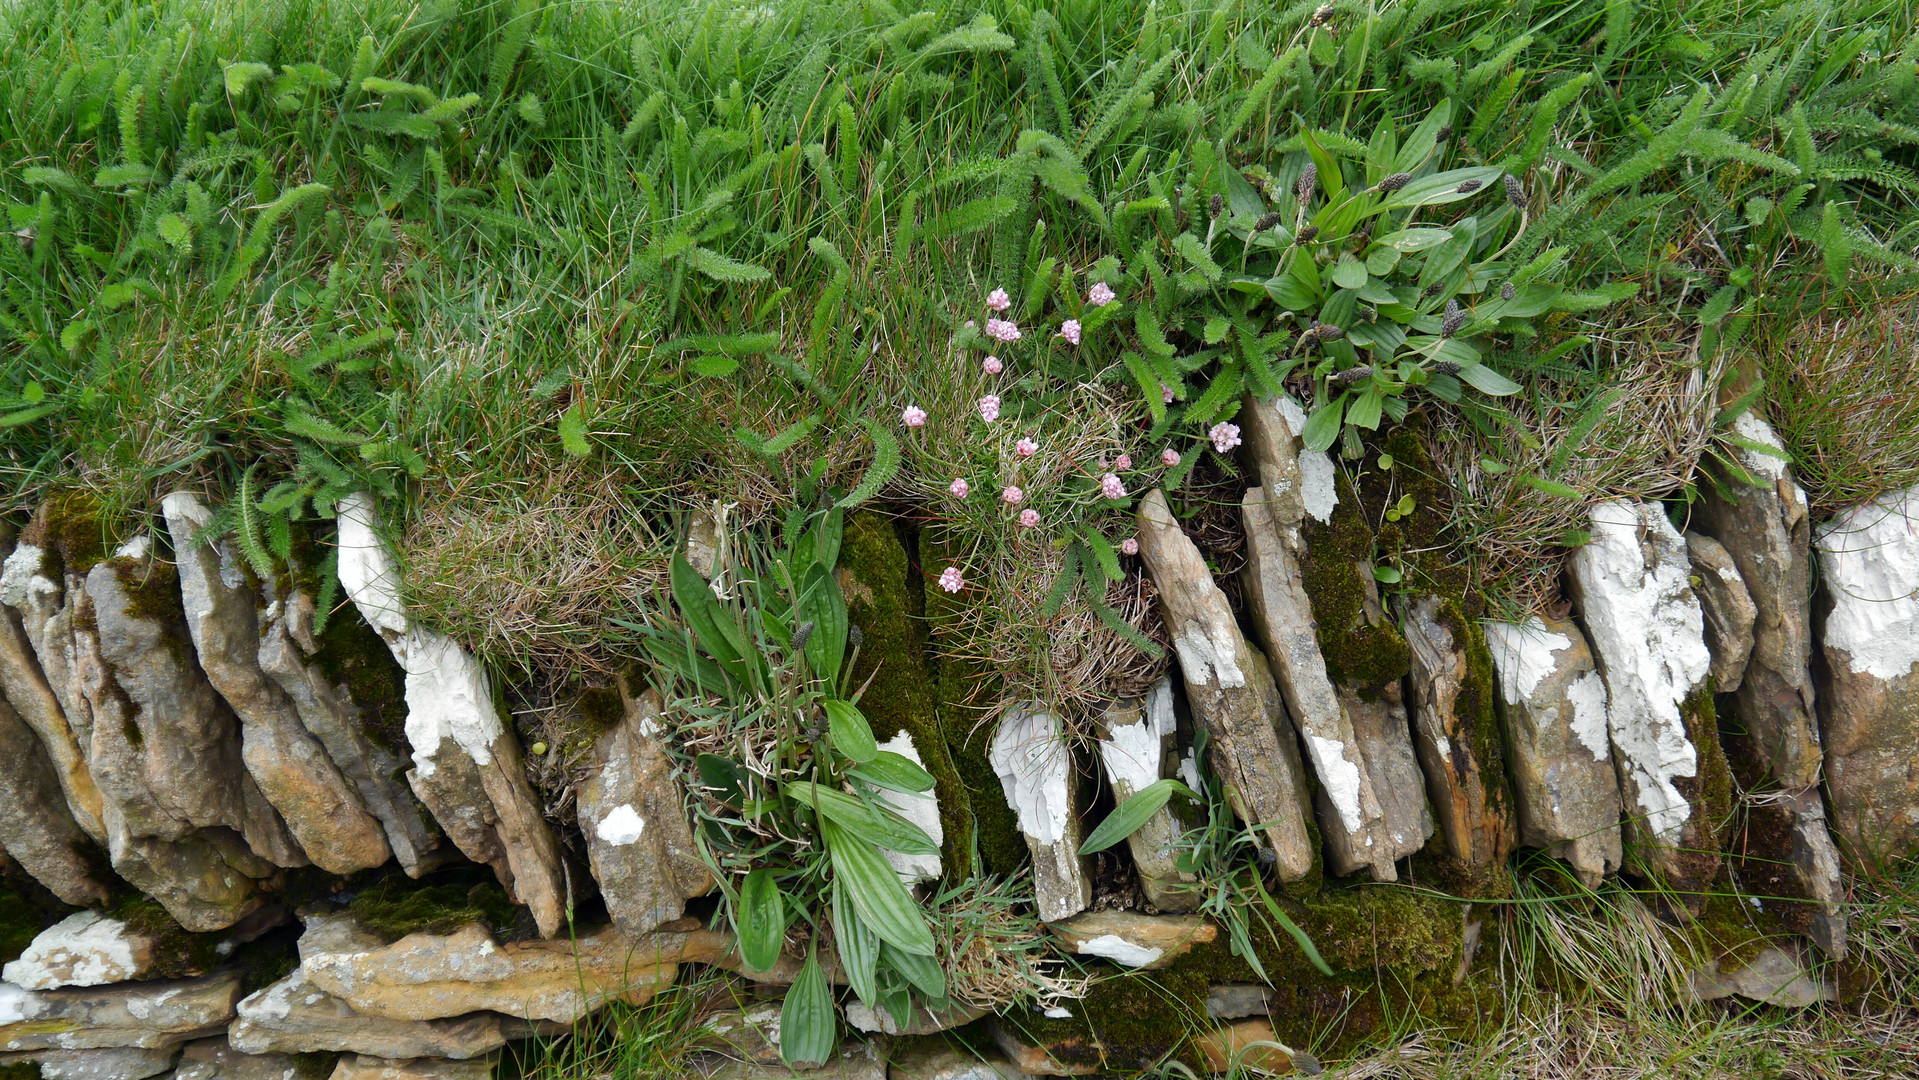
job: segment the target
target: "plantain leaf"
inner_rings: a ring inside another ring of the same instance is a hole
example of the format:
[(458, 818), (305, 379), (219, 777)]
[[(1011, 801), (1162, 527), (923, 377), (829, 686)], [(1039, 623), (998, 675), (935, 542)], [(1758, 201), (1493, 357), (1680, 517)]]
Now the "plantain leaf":
[(877, 967), (882, 943), (860, 919), (843, 886), (836, 881), (833, 887), (832, 911), (838, 954), (850, 985), (860, 1000), (871, 1006), (877, 1002)]
[(1092, 854), (1109, 848), (1137, 832), (1176, 792), (1197, 799), (1196, 795), (1185, 785), (1174, 779), (1161, 779), (1136, 792), (1117, 807), (1085, 838), (1080, 847), (1081, 855)]
[(778, 961), (785, 930), (785, 911), (781, 892), (769, 869), (759, 868), (750, 872), (741, 888), (735, 918), (741, 956), (747, 967), (757, 971), (770, 971)]
[(886, 849), (903, 854), (922, 855), (937, 854), (938, 848), (921, 828), (883, 807), (871, 806), (848, 794), (805, 781), (793, 781), (786, 785), (787, 790), (804, 805), (816, 807), (825, 818)]
[(865, 924), (882, 940), (903, 952), (928, 956), (934, 955), (935, 948), (931, 933), (916, 902), (900, 882), (897, 875), (873, 844), (838, 824), (829, 816), (820, 823), (836, 877), (851, 894), (854, 907)]
[(837, 1013), (830, 988), (813, 952), (809, 951), (808, 959), (788, 991), (781, 1011), (780, 1036), (782, 1057), (790, 1064), (823, 1064), (833, 1056), (837, 1041)]
[(877, 754), (876, 741), (870, 726), (858, 707), (851, 702), (839, 699), (828, 699), (824, 704), (834, 748), (854, 761), (862, 764), (873, 761)]
[(903, 755), (890, 751), (879, 751), (873, 760), (862, 764), (849, 771), (848, 775), (876, 787), (906, 793), (921, 793), (932, 789), (936, 783), (934, 777), (919, 765)]
[(882, 960), (905, 978), (928, 998), (937, 1001), (945, 998), (947, 989), (942, 969), (934, 956), (905, 953), (882, 942), (880, 950)]

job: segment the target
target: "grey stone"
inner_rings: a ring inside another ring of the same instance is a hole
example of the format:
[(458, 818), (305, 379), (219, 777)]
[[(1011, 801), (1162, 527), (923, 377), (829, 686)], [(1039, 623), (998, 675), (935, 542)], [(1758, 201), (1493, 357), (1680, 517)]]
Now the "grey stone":
[(140, 1080), (163, 1073), (172, 1067), (179, 1050), (178, 1046), (156, 1049), (134, 1047), (76, 1050), (50, 1050), (24, 1054), (0, 1054), (0, 1064), (11, 1064), (17, 1061), (37, 1061), (42, 1080)]
[(1216, 585), (1200, 551), (1181, 530), (1161, 492), (1155, 489), (1141, 499), (1137, 512), (1140, 552), (1159, 592), (1162, 614), (1172, 638), (1193, 716), (1210, 733), (1209, 761), (1229, 790), (1236, 814), (1245, 822), (1266, 824), (1262, 839), (1277, 856), (1276, 869), (1284, 881), (1299, 880), (1312, 872), (1315, 857), (1306, 822), (1305, 782), (1297, 746), (1286, 726), (1285, 709), (1265, 657), (1249, 644), (1239, 630), (1226, 597)]
[(729, 1061), (723, 1063), (708, 1076), (713, 1080), (887, 1080), (887, 1065), (878, 1045), (849, 1038), (842, 1038), (837, 1056), (820, 1066), (798, 1069), (779, 1063), (763, 1063), (747, 1061)]
[(340, 581), (360, 613), (383, 638), (406, 673), (407, 733), (414, 754), (408, 781), (454, 843), (469, 859), (490, 865), (511, 896), (530, 909), (543, 936), (554, 936), (564, 927), (567, 895), (558, 843), (528, 782), (518, 741), (498, 713), (487, 673), (474, 656), (447, 636), (414, 623), (400, 598), (398, 572), (379, 530), (371, 494), (354, 492), (338, 500), (338, 564)]
[(1819, 695), (1827, 784), (1831, 796), (1832, 826), (1849, 858), (1868, 868), (1919, 851), (1919, 485), (1890, 493), (1834, 516), (1819, 532), (1823, 619)]
[(1756, 608), (1737, 567), (1727, 550), (1714, 538), (1695, 532), (1687, 532), (1685, 538), (1693, 570), (1694, 590), (1702, 607), (1706, 643), (1712, 659), (1710, 673), (1716, 693), (1733, 693), (1740, 688), (1753, 649)]
[[(776, 1064), (781, 1061), (780, 1028), (783, 1000), (771, 1000), (740, 1009), (731, 1009), (716, 1013), (705, 1020), (699, 1033), (699, 1043), (705, 1050), (736, 1060), (756, 1062), (762, 1064)], [(848, 1003), (848, 1007), (858, 1004), (856, 1000)]]
[(507, 1042), (506, 1018), (489, 1011), (433, 1020), (406, 1020), (365, 1015), (310, 982), (304, 967), (238, 1002), (238, 1017), (227, 1034), (234, 1048), (245, 1054), (287, 1054), (325, 1051), (361, 1053), (394, 1058), (429, 1057), (463, 1059), (485, 1057)]
[(198, 979), (156, 981), (91, 988), (32, 991), (0, 982), (0, 1051), (91, 1049), (127, 1047), (165, 1048), (220, 1032), (233, 1019), (240, 994), (241, 973), (228, 971)]
[(34, 636), (28, 633), (26, 619), (31, 618), (43, 639), (47, 619), (62, 606), (62, 587), (52, 574), (43, 572), (44, 551), (32, 544), (20, 549), (18, 559), (10, 526), (0, 522), (0, 692), (38, 736), (50, 760), (75, 824), (96, 842), (105, 843), (100, 794), (87, 768), (84, 752), (41, 665)]
[(40, 739), (4, 697), (0, 700), (0, 782), (0, 846), (30, 875), (66, 903), (74, 905), (105, 904), (113, 886), (96, 872), (82, 852), (97, 845), (76, 823), (53, 766)]
[(1427, 595), (1407, 607), (1402, 629), (1410, 648), (1415, 744), (1438, 825), (1453, 856), (1478, 873), (1502, 865), (1512, 849), (1515, 830), (1503, 761), (1497, 754), (1498, 740), (1493, 731), (1475, 730), (1491, 717), (1471, 715), (1475, 699), (1467, 690), (1472, 674), (1468, 651), (1480, 646), (1458, 608)]
[(987, 755), (1032, 857), (1035, 905), (1042, 921), (1064, 919), (1084, 909), (1091, 902), (1091, 871), (1088, 860), (1079, 854), (1081, 835), (1076, 777), (1072, 757), (1055, 715), (1036, 704), (1014, 704), (1003, 710)]
[(1606, 690), (1583, 634), (1572, 621), (1535, 616), (1519, 623), (1485, 622), (1487, 645), (1500, 681), (1500, 700), (1507, 733), (1520, 842), (1568, 861), (1590, 888), (1622, 864), (1619, 781), (1611, 757)]
[[(1177, 724), (1170, 678), (1161, 677), (1144, 699), (1122, 698), (1108, 704), (1096, 721), (1101, 761), (1117, 805), (1151, 784), (1176, 774), (1178, 765)], [(1169, 801), (1126, 839), (1147, 901), (1163, 912), (1192, 911), (1199, 899), (1194, 876), (1178, 870), (1176, 845), (1189, 826), (1179, 815), (1176, 801)]]
[(592, 870), (616, 927), (635, 938), (683, 915), (686, 899), (704, 894), (712, 887), (712, 875), (701, 859), (686, 817), (684, 790), (672, 771), (670, 760), (658, 741), (660, 704), (650, 688), (635, 699), (622, 684), (623, 716), (595, 744), (589, 776), (575, 787), (578, 818)]
[[(1328, 867), (1335, 874), (1349, 874), (1366, 868), (1376, 880), (1397, 880), (1393, 863), (1422, 849), (1434, 830), (1434, 823), (1411, 734), (1410, 721), (1400, 682), (1391, 682), (1369, 701), (1355, 690), (1340, 686), (1338, 693), (1351, 722), (1364, 765), (1383, 812), (1378, 838), (1382, 848), (1370, 849), (1370, 860), (1351, 864), (1341, 859), (1337, 850), (1329, 854)], [(1336, 812), (1329, 802), (1333, 790), (1322, 775), (1319, 790), (1321, 822)]]
[(1051, 923), (1048, 927), (1068, 954), (1104, 958), (1129, 968), (1151, 970), (1167, 967), (1198, 945), (1217, 940), (1217, 927), (1204, 918), (1188, 915), (1152, 915), (1136, 911), (1106, 910), (1084, 913), (1068, 920)]
[(1722, 958), (1703, 966), (1693, 973), (1693, 990), (1700, 1000), (1712, 1000), (1735, 995), (1766, 1004), (1796, 1008), (1803, 1008), (1838, 999), (1834, 989), (1806, 970), (1796, 955), (1780, 946), (1768, 946), (1743, 965), (1732, 965)]
[(495, 1058), (474, 1058), (458, 1060), (423, 1058), (399, 1060), (357, 1054), (340, 1059), (328, 1080), (487, 1080), (492, 1075), (496, 1062)]
[(850, 1026), (863, 1032), (893, 1036), (922, 1036), (965, 1025), (986, 1015), (986, 1010), (957, 1002), (935, 1012), (923, 1004), (916, 1004), (911, 1008), (909, 1021), (903, 1025), (886, 1008), (873, 1008), (854, 998), (845, 1004), (845, 1017)]
[(920, 1042), (894, 1055), (888, 1069), (888, 1080), (1023, 1080), (1028, 1075), (1017, 1070), (998, 1053), (990, 1051), (983, 1054), (969, 1053), (957, 1047), (934, 1042)]
[(1, 972), (6, 982), (32, 991), (75, 986), (98, 986), (168, 975), (204, 975), (204, 970), (179, 970), (178, 962), (164, 953), (164, 933), (136, 929), (121, 919), (93, 911), (81, 911), (40, 932), (16, 959), (7, 963)]
[(1225, 984), (1209, 987), (1206, 1004), (1207, 1014), (1215, 1019), (1238, 1019), (1247, 1017), (1268, 1015), (1270, 990), (1262, 984)]
[(1016, 1072), (1034, 1076), (1064, 1076), (1093, 1075), (1100, 1072), (1104, 1063), (1104, 1047), (1089, 1037), (1075, 1034), (1043, 1042), (1018, 1027), (1012, 1019), (1003, 1016), (995, 1019), (992, 1028), (995, 1044)]
[(248, 1054), (234, 1049), (224, 1036), (188, 1042), (182, 1049), (173, 1080), (296, 1080), (300, 1075), (298, 1064), (291, 1056), (276, 1053)]

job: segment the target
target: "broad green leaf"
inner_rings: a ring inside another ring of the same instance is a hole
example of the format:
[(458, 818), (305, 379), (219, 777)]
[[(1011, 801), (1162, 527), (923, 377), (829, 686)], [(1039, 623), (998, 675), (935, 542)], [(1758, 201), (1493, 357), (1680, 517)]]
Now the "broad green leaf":
[(1442, 99), (1399, 147), (1392, 172), (1413, 172), (1426, 163), (1437, 143), (1438, 133), (1441, 128), (1451, 123), (1452, 105), (1450, 99)]
[(1318, 304), (1318, 296), (1289, 274), (1283, 274), (1268, 280), (1265, 284), (1265, 290), (1271, 299), (1285, 309), (1296, 312), (1310, 310)]
[(788, 1064), (824, 1064), (833, 1056), (837, 1042), (837, 1012), (830, 987), (818, 963), (816, 954), (810, 953), (801, 971), (787, 991), (781, 1012), (780, 1026), (781, 1054)]
[(870, 806), (854, 796), (806, 781), (792, 781), (785, 785), (786, 791), (803, 805), (817, 807), (822, 816), (888, 850), (903, 854), (933, 855), (938, 853), (938, 848), (921, 828), (882, 806)]
[[(1480, 167), (1450, 170), (1417, 179), (1398, 191), (1388, 195), (1381, 205), (1388, 210), (1445, 204), (1484, 194), (1497, 188), (1497, 182), (1504, 172), (1499, 166)], [(1469, 190), (1459, 190), (1464, 184)]]
[(922, 767), (907, 757), (892, 751), (879, 751), (873, 760), (862, 764), (851, 770), (848, 775), (879, 788), (906, 793), (920, 793), (933, 789), (936, 779)]
[(1369, 247), (1365, 262), (1365, 267), (1369, 274), (1375, 277), (1382, 277), (1390, 273), (1396, 266), (1400, 258), (1400, 250), (1390, 245), (1375, 243)]
[(782, 894), (769, 869), (759, 868), (749, 873), (741, 888), (735, 918), (741, 956), (747, 966), (757, 971), (770, 971), (778, 960), (784, 938), (786, 919)]
[(569, 455), (575, 457), (585, 457), (590, 454), (591, 448), (586, 437), (586, 425), (582, 412), (582, 405), (577, 401), (562, 414), (559, 426), (559, 433), (564, 451)]
[(1375, 565), (1373, 569), (1373, 575), (1376, 581), (1386, 584), (1395, 584), (1402, 581), (1403, 576), (1400, 570), (1391, 566), (1381, 565)]
[(850, 985), (860, 1000), (872, 1007), (877, 999), (876, 974), (882, 943), (860, 919), (842, 884), (836, 880), (833, 887), (832, 911), (838, 954)]
[(936, 953), (931, 933), (918, 904), (900, 882), (898, 876), (873, 844), (838, 824), (829, 816), (820, 823), (836, 878), (851, 894), (854, 906), (863, 922), (883, 941), (904, 952), (930, 956)]
[(1399, 230), (1376, 239), (1376, 243), (1382, 244), (1402, 253), (1414, 253), (1434, 247), (1451, 239), (1452, 234), (1450, 230), (1441, 228), (1418, 227)]
[(937, 1001), (946, 997), (946, 982), (942, 970), (935, 956), (905, 953), (883, 942), (881, 946), (881, 957), (884, 962), (904, 977), (927, 998)]
[(849, 701), (829, 698), (824, 704), (834, 748), (856, 762), (865, 763), (874, 760), (877, 753), (876, 741), (869, 724), (856, 705)]
[(1109, 848), (1137, 832), (1176, 792), (1197, 799), (1190, 788), (1176, 780), (1161, 779), (1136, 792), (1119, 805), (1085, 838), (1080, 847), (1081, 854), (1092, 854)]
[(1346, 406), (1346, 395), (1342, 396), (1334, 401), (1315, 409), (1308, 419), (1302, 434), (1303, 443), (1307, 449), (1322, 452), (1330, 448), (1338, 435)]
[(1470, 366), (1462, 367), (1458, 374), (1458, 378), (1489, 396), (1507, 396), (1517, 393), (1521, 388), (1517, 383), (1482, 363), (1477, 363)]
[(1344, 289), (1358, 289), (1365, 285), (1369, 276), (1367, 266), (1348, 253), (1343, 255), (1331, 272), (1331, 277), (1334, 284)]
[(1356, 427), (1376, 431), (1381, 417), (1383, 399), (1381, 390), (1376, 386), (1370, 386), (1355, 399), (1347, 409), (1346, 422)]

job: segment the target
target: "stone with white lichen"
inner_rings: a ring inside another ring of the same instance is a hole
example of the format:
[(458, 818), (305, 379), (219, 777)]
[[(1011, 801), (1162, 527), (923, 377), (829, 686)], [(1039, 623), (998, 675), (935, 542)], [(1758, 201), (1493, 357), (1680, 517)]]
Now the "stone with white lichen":
[[(73, 986), (96, 986), (155, 977), (155, 967), (171, 961), (162, 951), (166, 944), (163, 934), (134, 928), (125, 921), (90, 910), (76, 913), (40, 933), (15, 960), (8, 962), (0, 973), (6, 982), (34, 991)], [(174, 975), (202, 974), (204, 970), (167, 972)]]
[(1410, 681), (1416, 746), (1438, 827), (1452, 855), (1477, 875), (1487, 873), (1502, 865), (1512, 849), (1515, 831), (1505, 769), (1491, 707), (1473, 687), (1473, 651), (1483, 646), (1455, 604), (1427, 595), (1406, 606), (1403, 630), (1411, 651)]
[(1834, 830), (1850, 856), (1869, 866), (1919, 851), (1919, 486), (1893, 491), (1837, 515), (1818, 532), (1824, 625), (1819, 706)]
[(635, 698), (624, 692), (622, 716), (597, 740), (586, 778), (575, 788), (578, 817), (591, 869), (616, 925), (626, 934), (638, 936), (683, 915), (686, 899), (706, 893), (713, 881), (698, 853), (684, 810), (685, 792), (672, 772), (669, 757), (657, 741), (659, 702), (650, 689)]
[(1705, 645), (1702, 609), (1690, 586), (1691, 562), (1683, 539), (1659, 504), (1616, 499), (1591, 508), (1591, 540), (1575, 551), (1570, 562), (1571, 590), (1607, 689), (1610, 743), (1628, 832), (1647, 868), (1683, 894), (1696, 894), (1708, 886), (1719, 861), (1718, 831), (1729, 808), (1725, 803), (1730, 782), (1709, 717), (1709, 653)]
[(0, 982), (0, 1051), (93, 1049), (120, 1047), (162, 1048), (221, 1032), (234, 1017), (243, 975), (235, 969), (198, 979), (115, 984), (111, 986), (34, 991)]
[[(1100, 758), (1117, 805), (1151, 784), (1176, 774), (1179, 761), (1173, 687), (1170, 678), (1162, 676), (1143, 698), (1124, 698), (1108, 703), (1097, 721)], [(1200, 897), (1193, 885), (1196, 877), (1177, 868), (1178, 843), (1189, 826), (1179, 813), (1180, 802), (1171, 799), (1126, 839), (1147, 901), (1163, 912), (1193, 911)]]
[(1197, 946), (1217, 940), (1218, 928), (1209, 920), (1193, 915), (1150, 915), (1143, 912), (1110, 910), (1084, 913), (1068, 920), (1052, 923), (1047, 927), (1069, 954), (1110, 960), (1126, 968), (1153, 970), (1167, 967)]
[(394, 559), (379, 531), (373, 499), (365, 492), (347, 495), (338, 500), (338, 574), (342, 585), (365, 620), (378, 631), (405, 672), (406, 731), (414, 766), (407, 779), (459, 849), (474, 861), (490, 864), (510, 895), (530, 909), (543, 936), (557, 934), (564, 926), (567, 897), (558, 844), (526, 777), (519, 744), (498, 713), (489, 679), (479, 660), (453, 639), (415, 623), (406, 612)]
[(1611, 754), (1606, 690), (1582, 631), (1570, 621), (1535, 616), (1520, 622), (1486, 622), (1483, 627), (1498, 679), (1521, 842), (1569, 862), (1589, 887), (1620, 867), (1622, 856), (1619, 785)]
[[(937, 849), (944, 842), (944, 830), (936, 791), (905, 792), (883, 789), (877, 793), (876, 798), (925, 833)], [(941, 872), (941, 858), (937, 851), (930, 854), (908, 854), (880, 848), (882, 854), (906, 886), (937, 880)], [(877, 751), (895, 753), (924, 768), (924, 762), (910, 732), (902, 730), (888, 740), (878, 743)]]
[(1756, 608), (1736, 565), (1724, 546), (1710, 536), (1688, 531), (1685, 538), (1693, 570), (1694, 590), (1701, 604), (1707, 645), (1712, 661), (1710, 672), (1716, 693), (1734, 693), (1740, 688), (1753, 649)]
[(1033, 859), (1035, 903), (1042, 921), (1061, 920), (1085, 909), (1091, 900), (1091, 874), (1088, 862), (1079, 852), (1081, 833), (1073, 760), (1056, 716), (1035, 704), (1014, 704), (1003, 712), (987, 754)]

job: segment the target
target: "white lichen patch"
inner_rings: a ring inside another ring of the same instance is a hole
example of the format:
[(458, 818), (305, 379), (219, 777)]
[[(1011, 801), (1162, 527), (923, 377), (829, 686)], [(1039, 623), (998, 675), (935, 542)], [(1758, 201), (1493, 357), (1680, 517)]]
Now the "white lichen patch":
[(1521, 623), (1489, 621), (1483, 623), (1488, 650), (1500, 677), (1503, 699), (1509, 702), (1525, 702), (1531, 698), (1540, 683), (1557, 668), (1558, 659), (1556, 654), (1571, 647), (1572, 643), (1566, 636), (1549, 631), (1541, 619), (1533, 617)]
[(1136, 723), (1108, 725), (1106, 737), (1101, 739), (1099, 749), (1103, 765), (1118, 797), (1122, 799), (1157, 781), (1160, 775), (1161, 761), (1161, 739), (1150, 716), (1141, 716)]
[(1161, 948), (1140, 945), (1114, 934), (1106, 934), (1080, 940), (1075, 944), (1078, 954), (1102, 957), (1129, 967), (1143, 967), (1158, 961), (1164, 954)]
[(1057, 721), (1051, 713), (1037, 709), (1017, 708), (1008, 711), (1001, 719), (990, 749), (989, 760), (1000, 781), (1009, 806), (1014, 810), (1022, 832), (1043, 846), (1058, 843), (1065, 837), (1071, 808), (1072, 765), (1068, 751), (1060, 736)]
[(630, 803), (623, 803), (611, 810), (594, 828), (598, 838), (614, 846), (629, 846), (637, 842), (643, 834), (646, 822)]
[(32, 992), (11, 983), (0, 983), (0, 1025), (14, 1024), (37, 1017), (45, 1010), (45, 1006)]
[(1828, 649), (1845, 652), (1850, 671), (1884, 680), (1910, 675), (1919, 660), (1919, 486), (1885, 494), (1873, 501), (1844, 511), (1819, 531), (1814, 543), (1822, 551), (1821, 573), (1834, 605), (1826, 620), (1824, 642)]
[(393, 651), (405, 671), (405, 698), (409, 709), (404, 726), (420, 776), (431, 778), (442, 743), (449, 738), (475, 763), (484, 767), (492, 762), (492, 746), (504, 730), (496, 710), (485, 670), (466, 649), (443, 634), (415, 626)]
[[(1298, 453), (1302, 503), (1308, 515), (1322, 524), (1329, 521), (1338, 501), (1336, 469), (1326, 452), (1305, 450), (1302, 446)], [(1302, 408), (1289, 397), (1282, 395), (1277, 400), (1278, 410), (1296, 438), (1302, 437), (1307, 418)]]
[(1698, 755), (1685, 730), (1681, 705), (1701, 687), (1710, 670), (1710, 655), (1704, 643), (1702, 610), (1690, 586), (1690, 563), (1684, 541), (1658, 506), (1622, 500), (1597, 505), (1592, 512), (1592, 540), (1573, 554), (1572, 566), (1584, 617), (1607, 689), (1609, 732), (1625, 794), (1638, 803), (1627, 814), (1644, 818), (1649, 833), (1675, 843), (1692, 810), (1674, 781), (1698, 775)]
[(134, 979), (142, 973), (132, 940), (127, 936), (127, 923), (92, 911), (82, 911), (39, 933), (19, 957), (0, 970), (6, 982), (28, 989), (41, 990), (69, 986), (99, 986)]
[(1739, 447), (1739, 457), (1743, 467), (1763, 482), (1775, 482), (1784, 477), (1790, 460), (1783, 443), (1765, 420), (1749, 409), (1738, 416), (1733, 423), (1735, 435), (1741, 439), (1764, 449), (1745, 446)]
[[(937, 795), (932, 791), (914, 794), (881, 789), (877, 797), (908, 821), (917, 826), (938, 846), (945, 840)], [(942, 871), (940, 855), (910, 855), (881, 848), (882, 854), (904, 883), (909, 884), (937, 879)], [(910, 734), (901, 730), (892, 738), (878, 745), (878, 750), (896, 753), (924, 767), (924, 762)]]
[(347, 594), (366, 621), (391, 641), (409, 631), (410, 623), (400, 592), (400, 581), (394, 560), (376, 526), (374, 504), (370, 493), (356, 492), (342, 497), (337, 504), (337, 555), (338, 577)]
[(1237, 663), (1237, 630), (1229, 624), (1204, 628), (1190, 623), (1179, 627), (1174, 638), (1174, 646), (1180, 660), (1181, 669), (1189, 683), (1199, 684), (1214, 680), (1222, 689), (1244, 687), (1246, 680)]
[(31, 595), (58, 590), (58, 586), (42, 573), (45, 555), (44, 548), (30, 543), (22, 542), (17, 544), (0, 566), (0, 602), (15, 608), (23, 607)]
[(1358, 833), (1362, 826), (1361, 801), (1361, 774), (1358, 764), (1347, 757), (1348, 747), (1344, 742), (1309, 733), (1306, 739), (1315, 770), (1326, 794), (1338, 813), (1342, 823), (1349, 833)]

